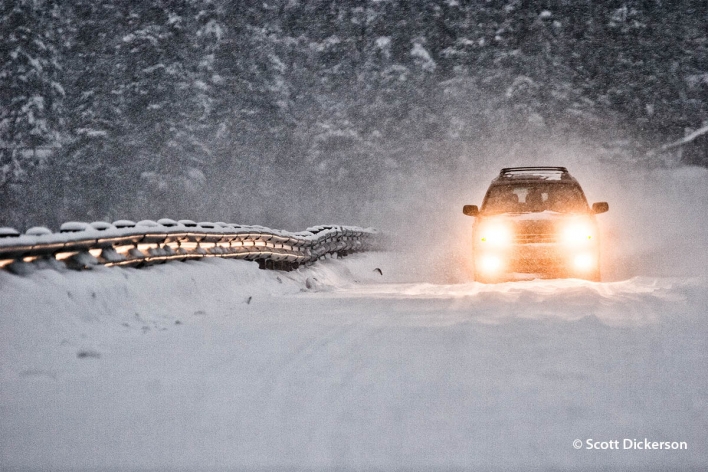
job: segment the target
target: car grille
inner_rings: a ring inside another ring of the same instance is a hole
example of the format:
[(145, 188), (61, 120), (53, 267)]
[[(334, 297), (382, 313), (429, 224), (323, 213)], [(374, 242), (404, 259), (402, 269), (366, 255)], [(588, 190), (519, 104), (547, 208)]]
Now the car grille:
[(558, 242), (557, 234), (553, 222), (541, 220), (532, 220), (517, 222), (514, 241), (518, 244), (541, 243), (554, 243)]
[(554, 243), (558, 242), (556, 235), (552, 234), (517, 234), (514, 242), (518, 244), (541, 243)]

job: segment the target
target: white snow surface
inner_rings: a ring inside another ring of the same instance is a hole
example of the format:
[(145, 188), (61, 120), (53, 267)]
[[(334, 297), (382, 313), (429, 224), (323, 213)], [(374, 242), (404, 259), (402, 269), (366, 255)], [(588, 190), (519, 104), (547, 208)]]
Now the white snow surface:
[[(676, 277), (646, 275), (602, 283), (573, 280), (539, 280), (489, 285), (474, 283), (433, 284), (396, 253), (372, 253), (327, 260), (289, 273), (259, 270), (254, 262), (214, 259), (168, 264), (141, 269), (100, 267), (84, 272), (41, 270), (22, 277), (0, 271), (0, 469), (61, 470), (455, 470), (702, 470), (708, 462), (708, 280), (704, 275)], [(584, 442), (627, 439), (686, 442), (688, 450), (586, 450)], [(571, 443), (584, 441), (579, 451)]]

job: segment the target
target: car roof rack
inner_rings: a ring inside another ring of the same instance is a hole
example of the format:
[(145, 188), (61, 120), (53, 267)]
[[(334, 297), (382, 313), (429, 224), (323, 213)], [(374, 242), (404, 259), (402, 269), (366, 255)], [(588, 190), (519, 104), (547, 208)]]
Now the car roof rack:
[(546, 180), (572, 179), (566, 167), (556, 166), (530, 166), (526, 167), (514, 167), (502, 168), (499, 174), (499, 179), (548, 179)]

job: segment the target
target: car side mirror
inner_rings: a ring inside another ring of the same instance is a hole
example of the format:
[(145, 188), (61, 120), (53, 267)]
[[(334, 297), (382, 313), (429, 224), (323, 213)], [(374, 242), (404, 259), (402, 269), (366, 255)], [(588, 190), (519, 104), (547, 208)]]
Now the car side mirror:
[(479, 214), (479, 210), (477, 206), (475, 205), (464, 205), (463, 208), (463, 213), (468, 216), (476, 216)]
[(595, 202), (597, 203), (593, 203), (592, 208), (593, 213), (598, 214), (606, 212), (609, 210), (609, 206), (607, 202)]

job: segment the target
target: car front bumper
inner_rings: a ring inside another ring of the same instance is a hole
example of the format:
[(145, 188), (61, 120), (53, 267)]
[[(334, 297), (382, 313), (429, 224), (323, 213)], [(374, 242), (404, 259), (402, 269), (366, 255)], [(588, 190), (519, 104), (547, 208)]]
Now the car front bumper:
[(559, 243), (528, 243), (526, 244), (512, 244), (507, 247), (491, 249), (492, 248), (475, 249), (475, 272), (480, 278), (491, 279), (497, 279), (508, 278), (509, 274), (515, 273), (536, 274), (540, 277), (573, 277), (597, 279), (599, 275), (599, 248), (595, 245), (582, 245), (570, 247)]

